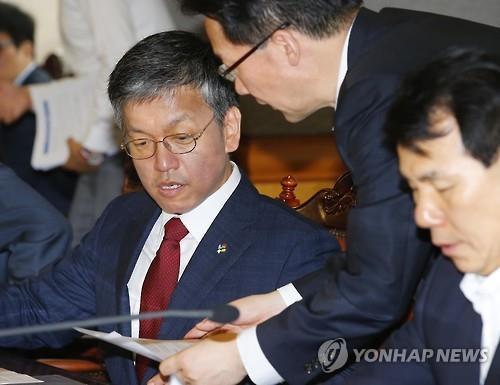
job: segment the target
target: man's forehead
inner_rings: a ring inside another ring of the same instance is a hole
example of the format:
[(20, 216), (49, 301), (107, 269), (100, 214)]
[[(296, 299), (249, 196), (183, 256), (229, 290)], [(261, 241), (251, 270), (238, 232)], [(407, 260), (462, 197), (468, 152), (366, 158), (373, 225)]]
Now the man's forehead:
[(399, 152), (410, 155), (410, 153), (426, 158), (433, 158), (437, 156), (444, 156), (454, 154), (461, 152), (464, 148), (461, 133), (458, 124), (454, 115), (447, 111), (441, 109), (435, 110), (429, 115), (427, 131), (429, 134), (426, 138), (412, 140), (408, 143), (403, 144), (398, 144), (397, 148)]
[(461, 164), (465, 157), (471, 157), (465, 151), (459, 135), (455, 132), (440, 137), (418, 141), (411, 147), (398, 145), (397, 151), (398, 153), (400, 172), (408, 179), (431, 180), (444, 177), (456, 171), (457, 164)]
[(190, 87), (182, 86), (158, 94), (158, 95), (145, 98), (139, 97), (131, 99), (125, 102), (124, 110), (132, 110), (143, 107), (154, 107), (163, 109), (167, 111), (184, 110), (187, 115), (190, 110), (197, 110), (204, 106), (208, 107), (203, 98), (200, 90)]

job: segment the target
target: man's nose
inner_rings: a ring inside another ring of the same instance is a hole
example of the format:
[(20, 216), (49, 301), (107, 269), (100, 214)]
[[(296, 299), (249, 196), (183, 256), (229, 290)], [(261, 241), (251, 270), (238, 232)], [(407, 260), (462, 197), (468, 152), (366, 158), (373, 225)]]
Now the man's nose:
[(422, 228), (431, 228), (443, 224), (445, 219), (444, 214), (438, 203), (430, 197), (424, 195), (417, 199), (415, 203), (416, 205), (414, 215), (416, 224)]
[(156, 169), (160, 171), (167, 171), (171, 169), (176, 169), (179, 165), (179, 155), (171, 152), (163, 142), (159, 142), (161, 143), (157, 143), (157, 150), (154, 156), (155, 160), (154, 164)]

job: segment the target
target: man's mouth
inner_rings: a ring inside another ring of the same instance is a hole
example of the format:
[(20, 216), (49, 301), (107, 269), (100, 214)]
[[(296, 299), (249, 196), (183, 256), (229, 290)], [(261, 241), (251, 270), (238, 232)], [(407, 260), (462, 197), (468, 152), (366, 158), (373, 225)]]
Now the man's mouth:
[(183, 186), (180, 184), (175, 183), (171, 183), (169, 184), (161, 184), (160, 187), (161, 190), (175, 190)]

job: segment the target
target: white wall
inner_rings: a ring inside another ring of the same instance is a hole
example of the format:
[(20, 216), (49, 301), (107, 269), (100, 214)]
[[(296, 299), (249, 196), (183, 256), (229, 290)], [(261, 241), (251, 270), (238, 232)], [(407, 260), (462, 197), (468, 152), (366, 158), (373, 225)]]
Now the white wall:
[(35, 19), (36, 27), (35, 38), (36, 44), (35, 57), (38, 62), (42, 62), (46, 57), (48, 53), (54, 52), (61, 56), (63, 52), (59, 31), (58, 8), (58, 0), (2, 0), (14, 4), (28, 13)]

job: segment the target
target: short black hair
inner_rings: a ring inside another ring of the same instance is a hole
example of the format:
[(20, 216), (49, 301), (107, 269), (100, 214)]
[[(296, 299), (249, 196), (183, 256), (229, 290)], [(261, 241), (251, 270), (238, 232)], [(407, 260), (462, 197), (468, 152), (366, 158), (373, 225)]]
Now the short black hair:
[(2, 2), (0, 2), (0, 32), (8, 34), (11, 38), (14, 44), (18, 47), (22, 42), (27, 41), (34, 42), (34, 34), (35, 24), (32, 17), (17, 7), (13, 5)]
[(469, 154), (488, 167), (496, 160), (500, 146), (500, 57), (474, 49), (451, 48), (415, 73), (406, 78), (387, 117), (386, 128), (387, 138), (391, 146), (400, 145), (419, 153), (418, 142), (446, 135), (446, 133), (431, 131), (433, 114), (440, 111), (449, 112), (457, 120), (463, 143)]
[(290, 23), (291, 27), (312, 38), (319, 39), (331, 36), (340, 30), (350, 20), (363, 4), (363, 0), (202, 0), (179, 0), (185, 13), (200, 13), (216, 20), (222, 25), (226, 37), (234, 44), (255, 44), (269, 34), (277, 27), (286, 22)]
[(238, 106), (238, 101), (233, 84), (221, 77), (217, 72), (220, 62), (213, 53), (209, 44), (190, 32), (176, 31), (170, 31), (154, 34), (144, 39), (131, 48), (119, 61), (109, 78), (108, 93), (118, 125), (122, 127), (122, 117), (123, 109), (128, 102), (140, 103), (154, 100), (162, 97), (174, 95), (178, 88), (186, 86), (198, 90), (203, 99), (214, 113), (217, 123), (221, 125), (228, 109), (234, 106)]

